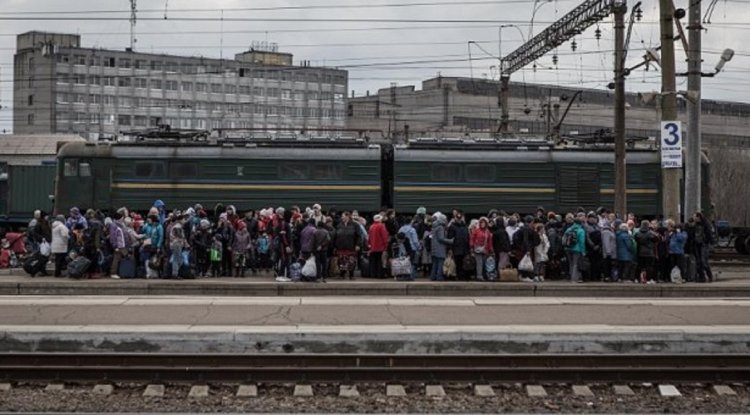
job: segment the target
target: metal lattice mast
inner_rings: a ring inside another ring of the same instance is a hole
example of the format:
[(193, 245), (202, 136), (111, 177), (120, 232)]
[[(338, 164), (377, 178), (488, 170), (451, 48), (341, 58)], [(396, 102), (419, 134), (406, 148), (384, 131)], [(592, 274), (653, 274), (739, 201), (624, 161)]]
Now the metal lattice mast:
[(130, 51), (134, 50), (134, 46), (136, 42), (135, 33), (135, 29), (137, 18), (137, 6), (136, 4), (137, 0), (130, 0), (131, 13), (130, 20)]
[(612, 13), (615, 8), (625, 6), (626, 0), (586, 0), (581, 4), (511, 53), (501, 58), (501, 83), (500, 100), (502, 108), (502, 117), (500, 127), (500, 132), (507, 132), (509, 117), (508, 104), (509, 83), (510, 75), (582, 32), (587, 28), (602, 20)]

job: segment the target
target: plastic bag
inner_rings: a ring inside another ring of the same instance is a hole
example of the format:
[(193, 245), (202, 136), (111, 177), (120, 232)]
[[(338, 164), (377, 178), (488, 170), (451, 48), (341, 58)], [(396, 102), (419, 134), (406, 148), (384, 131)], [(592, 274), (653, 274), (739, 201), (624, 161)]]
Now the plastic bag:
[(518, 266), (518, 270), (524, 272), (533, 272), (534, 268), (533, 263), (528, 253), (526, 254), (525, 254), (521, 261), (520, 261)]
[(51, 253), (51, 248), (50, 244), (44, 238), (39, 247), (39, 251), (41, 255), (45, 257), (49, 257)]
[(674, 283), (682, 283), (683, 281), (681, 274), (681, 272), (678, 266), (674, 266), (676, 267), (673, 267), (670, 274), (671, 282)]
[(311, 255), (306, 261), (301, 271), (303, 277), (310, 278), (315, 278), (317, 275), (317, 269), (315, 257)]
[(496, 262), (494, 257), (492, 256), (488, 256), (485, 260), (485, 270), (488, 275), (493, 274), (493, 276), (496, 270)]
[(391, 272), (394, 276), (405, 275), (411, 275), (412, 265), (409, 257), (402, 257), (398, 258), (393, 258), (390, 260), (391, 266)]
[(453, 256), (447, 256), (444, 262), (443, 267), (443, 274), (447, 277), (455, 277), (457, 273), (456, 264), (454, 259)]

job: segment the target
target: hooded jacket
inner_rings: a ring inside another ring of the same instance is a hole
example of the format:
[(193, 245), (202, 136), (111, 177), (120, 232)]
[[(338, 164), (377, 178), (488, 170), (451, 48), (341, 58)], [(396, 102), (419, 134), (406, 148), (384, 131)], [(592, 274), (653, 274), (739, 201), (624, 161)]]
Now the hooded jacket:
[(371, 226), (369, 230), (368, 237), (370, 252), (382, 252), (386, 251), (388, 244), (389, 233), (384, 223), (380, 222), (374, 222)]
[(52, 240), (50, 245), (52, 254), (65, 254), (68, 250), (69, 230), (63, 222), (55, 220), (52, 225)]
[(313, 225), (308, 223), (302, 230), (300, 233), (300, 251), (306, 253), (313, 252), (314, 248), (314, 236), (317, 228)]
[(642, 228), (635, 234), (635, 240), (638, 245), (638, 257), (651, 258), (656, 258), (656, 244), (659, 239), (658, 235), (647, 228)]
[(431, 255), (437, 258), (446, 258), (448, 246), (452, 244), (454, 240), (447, 238), (445, 224), (446, 226), (446, 220), (444, 216), (439, 216), (434, 221), (432, 225), (432, 232)]
[(459, 256), (464, 256), (469, 253), (470, 245), (470, 237), (468, 228), (463, 220), (452, 222), (448, 227), (448, 237), (453, 239), (453, 243), (451, 249), (454, 255)]
[(634, 242), (628, 231), (624, 230), (618, 230), (616, 234), (616, 245), (617, 257), (618, 261), (629, 262), (633, 262), (635, 249), (634, 248)]

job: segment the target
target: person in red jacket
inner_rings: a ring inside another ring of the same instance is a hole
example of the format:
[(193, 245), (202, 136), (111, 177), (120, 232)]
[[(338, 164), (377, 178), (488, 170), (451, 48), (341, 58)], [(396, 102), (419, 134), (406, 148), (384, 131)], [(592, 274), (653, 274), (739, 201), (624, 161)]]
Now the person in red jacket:
[(369, 259), (370, 275), (374, 278), (384, 278), (385, 274), (382, 262), (383, 252), (387, 250), (389, 235), (381, 215), (374, 215), (374, 222), (371, 226), (368, 233)]
[(470, 245), (471, 251), (476, 260), (476, 278), (481, 281), (486, 279), (485, 263), (486, 259), (493, 256), (493, 237), (488, 226), (488, 220), (485, 216), (479, 219), (479, 225), (473, 230), (470, 236)]

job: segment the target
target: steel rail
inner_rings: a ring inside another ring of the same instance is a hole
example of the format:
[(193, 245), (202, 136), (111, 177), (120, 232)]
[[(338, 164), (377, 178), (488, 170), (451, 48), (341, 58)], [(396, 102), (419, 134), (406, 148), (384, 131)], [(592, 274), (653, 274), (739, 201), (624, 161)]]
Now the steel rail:
[(248, 355), (226, 354), (140, 354), (0, 353), (0, 379), (12, 381), (114, 381), (213, 382), (229, 381), (246, 382), (354, 382), (441, 381), (558, 382), (608, 381), (635, 382), (651, 382), (664, 381), (681, 382), (750, 381), (750, 355), (731, 354), (723, 355), (431, 355), (346, 355), (290, 354)]

